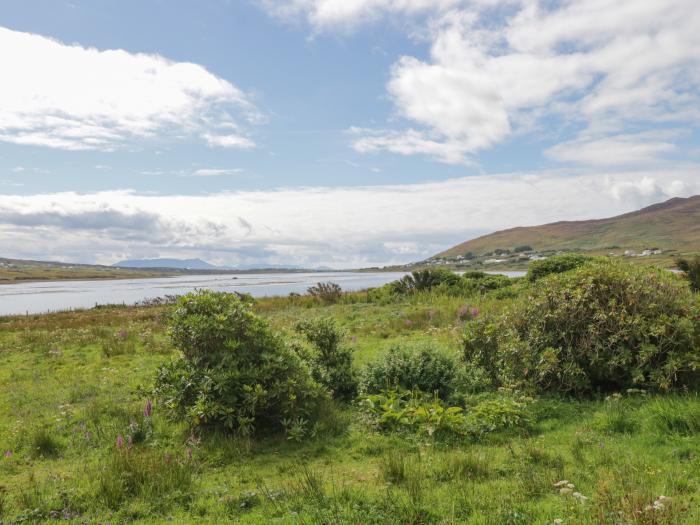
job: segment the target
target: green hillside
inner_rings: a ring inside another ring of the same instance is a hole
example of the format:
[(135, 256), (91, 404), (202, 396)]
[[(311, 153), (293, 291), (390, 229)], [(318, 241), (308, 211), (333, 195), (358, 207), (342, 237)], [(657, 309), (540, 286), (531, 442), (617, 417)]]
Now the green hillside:
[(519, 227), (496, 232), (457, 245), (437, 255), (440, 258), (458, 257), (470, 253), (481, 256), (500, 250), (511, 250), (519, 246), (530, 246), (535, 251), (567, 250), (597, 253), (622, 253), (627, 250), (639, 252), (649, 248), (659, 248), (667, 256), (680, 253), (694, 253), (700, 251), (700, 195), (687, 198), (676, 198), (630, 213), (606, 219), (579, 221), (564, 221), (532, 227)]

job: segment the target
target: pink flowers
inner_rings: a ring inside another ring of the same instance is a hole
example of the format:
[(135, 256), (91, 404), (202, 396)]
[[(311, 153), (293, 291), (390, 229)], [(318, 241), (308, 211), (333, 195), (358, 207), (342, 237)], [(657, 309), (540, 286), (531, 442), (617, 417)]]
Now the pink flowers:
[(9, 450), (5, 452), (4, 455), (5, 458), (9, 458), (13, 456), (13, 452)]
[(118, 435), (116, 441), (116, 446), (119, 450), (120, 449), (124, 447), (124, 440), (122, 436), (120, 435)]
[(479, 310), (475, 307), (471, 307), (468, 305), (462, 305), (458, 310), (457, 315), (459, 319), (464, 320), (473, 319), (479, 316)]
[(147, 401), (143, 411), (144, 417), (150, 418), (152, 414), (152, 403), (150, 399)]

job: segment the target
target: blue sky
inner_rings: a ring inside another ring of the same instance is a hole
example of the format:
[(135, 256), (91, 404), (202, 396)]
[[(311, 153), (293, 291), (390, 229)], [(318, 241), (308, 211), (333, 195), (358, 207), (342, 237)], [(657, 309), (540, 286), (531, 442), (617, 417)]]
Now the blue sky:
[(130, 257), (200, 257), (221, 264), (290, 264), (347, 267), (405, 262), (424, 258), (452, 244), (495, 229), (554, 220), (593, 218), (627, 211), (667, 198), (700, 193), (700, 36), (700, 7), (695, 0), (540, 2), (536, 0), (310, 0), (112, 1), (8, 0), (0, 13), (0, 67), (3, 71), (0, 114), (0, 253), (6, 256), (107, 263)]

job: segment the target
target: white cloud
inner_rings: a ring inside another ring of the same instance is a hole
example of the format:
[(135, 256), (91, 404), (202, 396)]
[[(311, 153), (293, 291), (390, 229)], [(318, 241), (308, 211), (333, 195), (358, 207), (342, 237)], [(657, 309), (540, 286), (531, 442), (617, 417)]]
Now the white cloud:
[(425, 258), (449, 246), (489, 231), (521, 225), (534, 225), (553, 221), (598, 218), (622, 213), (675, 196), (686, 196), (700, 193), (700, 167), (670, 167), (663, 172), (631, 171), (563, 176), (559, 173), (511, 174), (476, 176), (439, 182), (401, 185), (334, 188), (323, 187), (223, 193), (197, 196), (161, 196), (122, 191), (81, 194), (71, 192), (37, 195), (0, 195), (0, 253), (18, 257), (66, 259), (110, 263), (118, 259), (145, 254), (162, 256), (203, 257), (223, 264), (260, 263), (343, 266), (352, 267), (403, 262)]
[(260, 5), (275, 17), (287, 20), (293, 20), (302, 17), (318, 31), (334, 28), (352, 29), (362, 22), (372, 22), (387, 14), (414, 15), (438, 10), (443, 11), (460, 4), (467, 3), (463, 0), (262, 0)]
[(659, 163), (663, 156), (676, 152), (679, 148), (670, 140), (674, 138), (673, 134), (663, 133), (639, 133), (637, 134), (614, 135), (608, 137), (589, 139), (584, 137), (559, 144), (545, 151), (546, 155), (555, 160), (593, 166), (635, 166), (646, 163)]
[[(317, 32), (356, 27), (388, 15), (420, 16), (423, 20), (421, 35), (430, 41), (429, 57), (401, 56), (391, 69), (386, 89), (395, 106), (397, 116), (406, 122), (405, 127), (370, 131), (353, 143), (356, 150), (364, 152), (385, 151), (406, 155), (419, 153), (453, 165), (468, 162), (469, 156), (537, 127), (567, 127), (567, 143), (549, 150), (553, 159), (600, 166), (601, 157), (588, 158), (572, 149), (581, 145), (591, 153), (618, 155), (605, 164), (618, 165), (634, 163), (640, 166), (673, 149), (673, 142), (645, 140), (638, 144), (626, 137), (640, 130), (670, 123), (677, 126), (696, 127), (700, 117), (700, 3), (696, 0), (583, 0), (556, 2), (541, 0), (465, 0), (461, 1), (383, 0), (298, 0), (291, 2), (268, 1), (264, 5), (277, 16), (305, 18)], [(574, 139), (570, 134), (578, 130), (582, 133)]]
[(244, 172), (244, 170), (238, 168), (234, 169), (208, 168), (201, 168), (194, 171), (190, 176), (201, 177), (225, 176), (238, 175)]
[(0, 28), (0, 70), (3, 80), (0, 85), (0, 141), (72, 150), (110, 150), (145, 140), (160, 141), (196, 137), (213, 146), (243, 148), (250, 148), (255, 145), (241, 126), (247, 122), (254, 123), (261, 121), (260, 113), (245, 93), (231, 83), (211, 73), (198, 64), (171, 61), (159, 55), (137, 54), (121, 50), (100, 50), (62, 43), (39, 35)]

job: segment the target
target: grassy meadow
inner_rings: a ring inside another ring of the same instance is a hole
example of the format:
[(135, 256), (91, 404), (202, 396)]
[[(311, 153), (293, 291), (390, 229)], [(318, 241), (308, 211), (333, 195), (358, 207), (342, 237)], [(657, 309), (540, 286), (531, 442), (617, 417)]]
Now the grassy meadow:
[[(488, 431), (462, 435), (382, 429), (355, 400), (330, 404), (316, 433), (295, 441), (289, 434), (251, 435), (193, 429), (185, 421), (172, 419), (157, 400), (147, 407), (157, 368), (177, 355), (166, 330), (169, 306), (111, 307), (38, 316), (0, 318), (0, 524), (57, 522), (92, 523), (476, 524), (700, 524), (700, 400), (692, 390), (656, 393), (639, 389), (574, 396), (545, 393), (529, 396), (523, 408), (527, 424), (495, 426)], [(363, 292), (343, 295), (336, 304), (324, 304), (309, 296), (260, 299), (252, 307), (272, 328), (291, 341), (300, 337), (295, 327), (300, 321), (331, 317), (343, 331), (342, 346), (352, 349), (353, 367), (359, 370), (394, 348), (424, 342), (458, 362), (465, 327), (479, 318), (505, 311), (529, 286), (519, 282), (512, 289), (450, 294), (437, 289), (384, 300)], [(496, 394), (473, 391), (466, 396), (466, 411)]]

